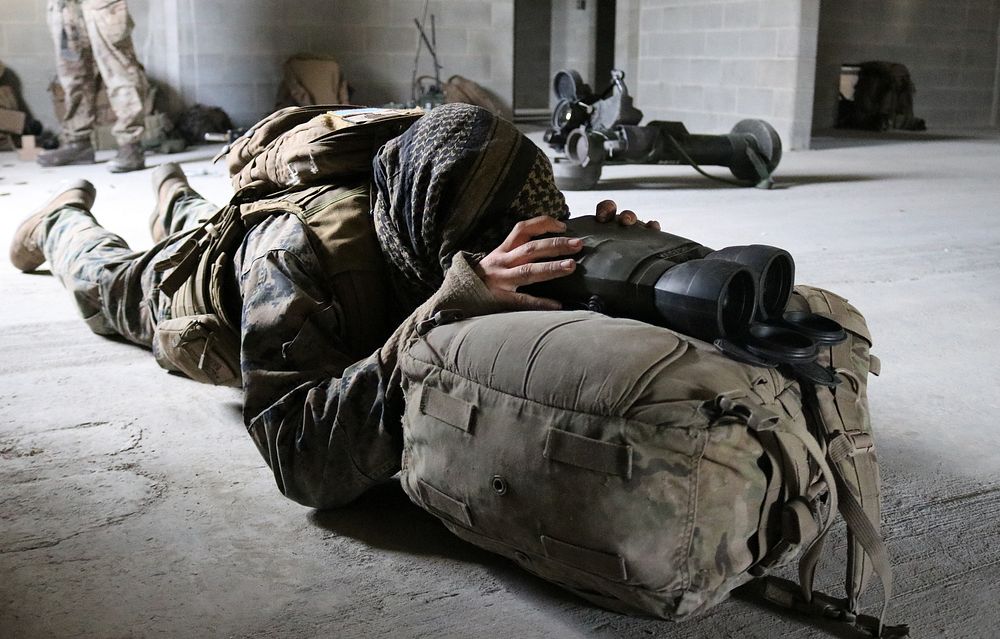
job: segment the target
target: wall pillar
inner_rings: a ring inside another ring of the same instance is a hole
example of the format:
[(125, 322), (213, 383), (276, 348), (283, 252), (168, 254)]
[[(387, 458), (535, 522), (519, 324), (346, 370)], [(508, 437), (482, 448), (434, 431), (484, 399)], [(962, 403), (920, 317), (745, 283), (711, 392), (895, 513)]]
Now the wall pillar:
[(809, 148), (820, 0), (723, 0), (712, 2), (689, 0), (640, 0), (638, 78), (634, 91), (637, 104), (649, 119), (681, 120), (693, 133), (727, 133), (737, 121), (748, 117), (766, 120), (777, 129), (787, 149)]

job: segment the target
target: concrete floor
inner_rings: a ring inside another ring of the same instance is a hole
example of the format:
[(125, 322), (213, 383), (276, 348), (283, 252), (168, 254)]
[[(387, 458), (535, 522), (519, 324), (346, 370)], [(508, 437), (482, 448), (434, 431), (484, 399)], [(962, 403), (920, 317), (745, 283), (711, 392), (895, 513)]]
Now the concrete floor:
[[(162, 372), (144, 350), (89, 334), (68, 296), (51, 276), (19, 274), (3, 260), (0, 277), (0, 637), (603, 637), (736, 638), (850, 636), (772, 611), (741, 595), (701, 619), (675, 624), (606, 613), (450, 536), (441, 525), (409, 503), (397, 484), (390, 484), (342, 511), (315, 513), (284, 499), (240, 424), (238, 392), (200, 385)], [(813, 151), (788, 153), (778, 170), (776, 190), (740, 190), (715, 184), (682, 167), (619, 167), (608, 170), (600, 191), (567, 195), (575, 213), (589, 213), (597, 200), (610, 196), (671, 231), (716, 246), (753, 242), (781, 245), (796, 257), (799, 281), (827, 287), (850, 298), (869, 318), (884, 371), (869, 387), (884, 474), (885, 527), (897, 578), (891, 621), (911, 623), (914, 637), (997, 637), (1000, 572), (1000, 345), (1000, 136), (992, 133), (961, 136), (819, 137)], [(101, 166), (43, 170), (0, 153), (0, 245), (6, 247), (17, 224), (61, 178), (88, 177), (99, 187), (95, 215), (139, 249), (149, 246), (145, 228), (152, 201), (148, 171), (113, 178)], [(194, 187), (221, 203), (229, 190), (221, 168), (205, 161), (215, 149), (204, 148), (182, 156)], [(829, 546), (818, 584), (835, 592), (842, 578), (841, 535)]]

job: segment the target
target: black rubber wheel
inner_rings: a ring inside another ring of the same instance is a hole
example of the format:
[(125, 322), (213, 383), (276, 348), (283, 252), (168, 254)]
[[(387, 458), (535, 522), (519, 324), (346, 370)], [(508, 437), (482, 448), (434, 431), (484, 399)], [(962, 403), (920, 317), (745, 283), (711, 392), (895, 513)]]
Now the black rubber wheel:
[[(782, 154), (782, 144), (779, 134), (768, 122), (756, 119), (746, 119), (737, 123), (731, 131), (731, 135), (745, 135), (751, 137), (756, 144), (757, 150), (763, 160), (769, 175), (773, 173), (780, 161)], [(732, 173), (737, 179), (757, 182), (761, 179), (749, 158), (745, 161), (738, 161), (730, 167)]]
[(553, 159), (553, 172), (557, 188), (570, 191), (583, 190), (588, 190), (594, 187), (599, 181), (602, 170), (602, 164), (594, 161), (585, 167), (562, 157)]

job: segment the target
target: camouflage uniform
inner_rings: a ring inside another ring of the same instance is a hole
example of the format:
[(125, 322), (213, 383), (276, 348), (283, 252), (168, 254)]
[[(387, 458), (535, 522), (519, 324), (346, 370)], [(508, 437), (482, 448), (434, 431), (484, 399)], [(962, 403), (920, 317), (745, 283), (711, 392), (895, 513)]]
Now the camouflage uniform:
[(88, 140), (95, 121), (96, 74), (100, 73), (117, 119), (113, 132), (119, 146), (139, 143), (143, 132), (144, 102), (148, 89), (145, 71), (137, 59), (131, 37), (133, 25), (125, 0), (49, 0), (47, 9), (49, 26), (55, 43), (58, 78), (65, 92), (66, 112), (63, 123), (63, 135), (67, 143)]
[[(480, 250), (496, 245), (517, 221), (546, 213), (561, 217), (566, 214), (565, 201), (554, 185), (551, 168), (540, 151), (509, 124), (483, 110), (464, 105), (436, 110), (384, 147), (375, 161), (378, 240), (388, 263), (398, 270), (405, 263), (425, 277), (421, 296), (403, 299), (386, 284), (384, 291), (371, 292), (370, 279), (357, 274), (352, 295), (337, 295), (302, 220), (294, 214), (275, 211), (250, 228), (231, 264), (241, 336), (240, 359), (244, 396), (244, 421), (253, 440), (272, 469), (281, 492), (298, 502), (320, 508), (346, 504), (373, 484), (393, 476), (401, 467), (403, 399), (396, 353), (414, 338), (417, 324), (445, 307), (473, 314), (502, 310), (473, 270), (469, 256), (458, 247)], [(133, 253), (121, 238), (100, 227), (89, 213), (68, 205), (47, 217), (43, 250), (54, 274), (71, 290), (88, 325), (96, 334), (117, 335), (150, 349), (157, 323), (170, 318), (170, 303), (157, 290), (164, 273), (153, 266), (175, 253), (189, 230), (215, 213), (216, 207), (189, 191), (171, 203), (163, 240), (146, 253)], [(390, 336), (388, 327), (381, 348), (350, 343), (352, 311), (379, 293), (390, 299), (406, 318)], [(461, 147), (448, 142), (457, 129), (469, 130)], [(422, 229), (420, 239), (406, 235), (408, 229)], [(508, 164), (504, 172), (490, 168), (500, 162)], [(430, 192), (434, 200), (414, 205)]]
[[(244, 379), (244, 414), (248, 429), (274, 471), (280, 489), (295, 500), (319, 506), (347, 501), (373, 482), (387, 478), (399, 470), (400, 433), (381, 428), (380, 401), (387, 375), (377, 353), (355, 363), (338, 339), (336, 300), (330, 300), (320, 267), (297, 217), (286, 214), (269, 217), (250, 231), (233, 263), (243, 301), (241, 365)], [(168, 316), (170, 303), (154, 291), (162, 276), (153, 266), (183, 242), (184, 234), (173, 234), (146, 253), (132, 252), (123, 239), (99, 226), (90, 214), (76, 207), (64, 207), (49, 217), (43, 249), (52, 271), (72, 294), (88, 326), (97, 334), (119, 336), (150, 349), (157, 322)], [(174, 229), (193, 228), (198, 219), (214, 213), (218, 208), (193, 194), (177, 199), (172, 214)]]

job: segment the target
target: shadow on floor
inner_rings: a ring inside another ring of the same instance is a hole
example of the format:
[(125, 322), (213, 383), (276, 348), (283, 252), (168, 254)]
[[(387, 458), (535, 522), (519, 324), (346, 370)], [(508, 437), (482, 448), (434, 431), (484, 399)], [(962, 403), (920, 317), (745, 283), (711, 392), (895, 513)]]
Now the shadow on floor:
[(394, 478), (369, 490), (355, 501), (345, 507), (331, 510), (313, 511), (310, 515), (311, 522), (324, 530), (359, 540), (372, 547), (421, 555), (445, 556), (476, 561), (494, 557), (491, 553), (480, 551), (452, 536), (438, 520), (411, 502), (404, 492), (398, 479)]
[[(312, 512), (309, 517), (312, 523), (324, 530), (362, 542), (374, 548), (472, 563), (485, 567), (498, 576), (511, 591), (553, 611), (562, 610), (565, 622), (580, 625), (582, 629), (606, 628), (610, 632), (628, 627), (634, 635), (637, 627), (642, 626), (662, 637), (685, 636), (700, 627), (711, 626), (710, 618), (725, 612), (726, 604), (717, 606), (690, 623), (677, 624), (653, 618), (621, 614), (603, 609), (521, 569), (511, 561), (467, 543), (451, 534), (437, 519), (409, 501), (396, 478), (372, 489), (355, 502), (341, 509)], [(766, 618), (773, 616), (791, 618), (802, 624), (823, 632), (824, 636), (840, 639), (858, 639), (869, 636), (848, 626), (828, 620), (788, 611), (763, 599), (757, 583), (750, 583), (733, 592), (733, 598), (742, 602)]]
[(411, 554), (417, 556), (432, 556), (481, 565), (498, 575), (511, 590), (546, 600), (552, 605), (567, 604), (588, 605), (584, 601), (556, 586), (521, 569), (508, 559), (477, 547), (456, 537), (437, 519), (411, 502), (403, 490), (397, 477), (371, 489), (354, 502), (342, 508), (310, 512), (309, 521), (324, 530), (359, 541), (374, 548)]
[[(988, 585), (996, 582), (1000, 568), (1000, 550), (993, 541), (997, 538), (1000, 486), (997, 477), (970, 477), (944, 471), (947, 459), (894, 437), (881, 441), (884, 527), (896, 578), (896, 589), (888, 620), (889, 624), (910, 623), (911, 627), (940, 630), (976, 616), (974, 611), (990, 598)], [(852, 639), (867, 635), (845, 624), (797, 613), (764, 601), (754, 582), (732, 592), (732, 600), (717, 606), (690, 622), (673, 624), (653, 619), (608, 612), (520, 569), (514, 563), (468, 544), (451, 535), (442, 524), (409, 501), (396, 479), (372, 490), (353, 504), (340, 510), (312, 513), (310, 519), (317, 527), (360, 541), (375, 548), (472, 563), (485, 567), (501, 579), (512, 593), (550, 611), (567, 624), (593, 636), (616, 637), (652, 635), (682, 639), (698, 638), (709, 627), (721, 636), (776, 624), (811, 627), (816, 636)], [(846, 540), (842, 524), (832, 529), (816, 584), (817, 589), (837, 597), (842, 587)], [(862, 601), (865, 613), (878, 614), (882, 593), (874, 578)], [(950, 609), (947, 619), (938, 618), (933, 602), (942, 600), (947, 590)], [(983, 630), (993, 621), (981, 615), (973, 630)], [(775, 573), (793, 579), (794, 564)], [(945, 542), (949, 552), (936, 552)]]
[[(740, 187), (712, 180), (699, 175), (695, 174), (687, 176), (668, 175), (601, 179), (595, 190), (629, 190), (633, 189), (690, 190), (703, 190), (726, 189), (737, 191), (744, 189), (750, 189), (754, 187)], [(893, 179), (891, 175), (857, 174), (795, 175), (780, 174), (780, 170), (774, 177), (774, 190), (813, 184), (848, 183), (884, 180)]]
[(889, 131), (883, 132), (840, 129), (826, 129), (813, 132), (810, 145), (810, 150), (820, 150), (877, 146), (916, 142), (927, 142), (950, 141), (984, 139), (993, 139), (997, 138), (997, 132), (988, 130), (976, 131), (959, 131), (948, 133), (909, 131)]

